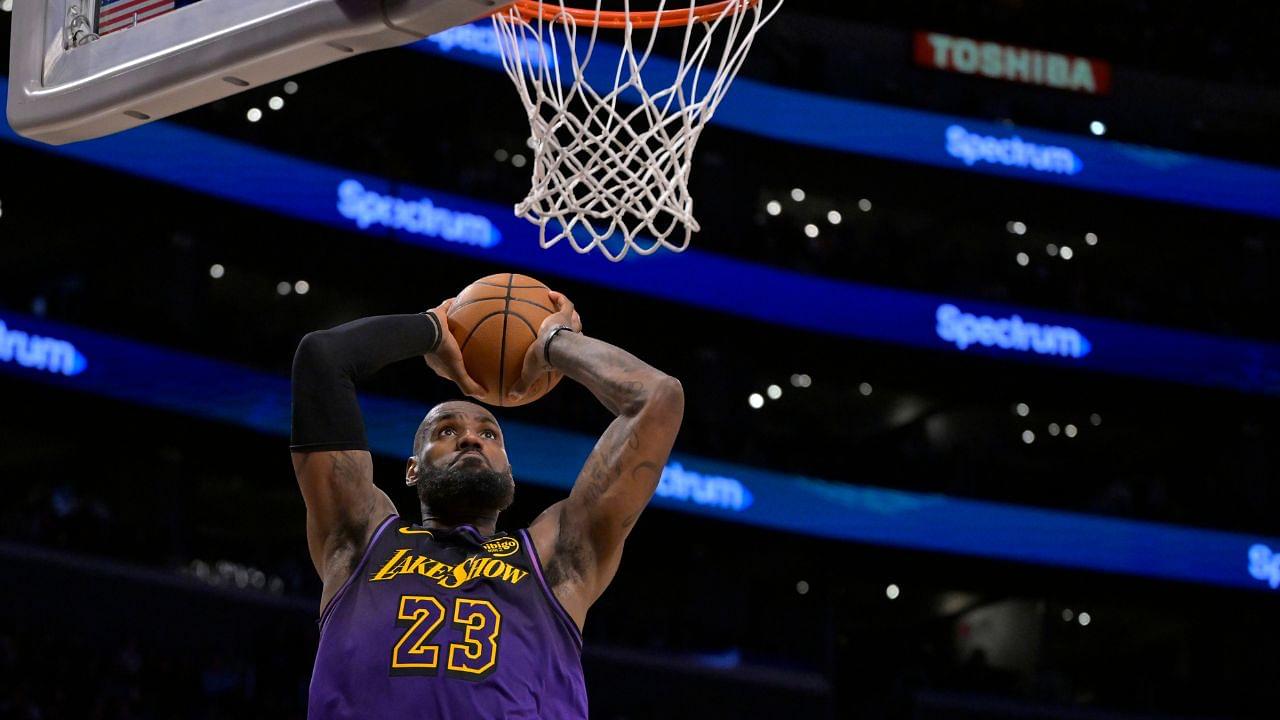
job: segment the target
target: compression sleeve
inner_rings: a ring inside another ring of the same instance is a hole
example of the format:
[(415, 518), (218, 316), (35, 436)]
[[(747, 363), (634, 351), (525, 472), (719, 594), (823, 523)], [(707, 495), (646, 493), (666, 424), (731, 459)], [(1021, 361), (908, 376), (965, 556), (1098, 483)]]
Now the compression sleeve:
[(439, 345), (441, 329), (434, 312), (420, 314), (376, 316), (356, 320), (328, 330), (311, 332), (302, 339), (295, 354), (292, 370), (292, 411), (291, 450), (297, 452), (367, 450), (368, 444), (357, 398), (356, 385), (390, 363), (433, 352)]

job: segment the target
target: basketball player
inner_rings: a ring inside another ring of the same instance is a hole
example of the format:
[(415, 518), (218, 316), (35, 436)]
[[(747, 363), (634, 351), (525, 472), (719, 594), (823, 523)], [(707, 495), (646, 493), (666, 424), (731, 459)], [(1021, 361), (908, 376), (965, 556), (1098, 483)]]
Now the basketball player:
[(423, 521), (420, 525), (399, 516), (390, 498), (373, 484), (372, 462), (356, 397), (356, 384), (391, 362), (423, 355), (434, 370), (474, 397), (483, 391), (465, 372), (459, 348), (446, 326), (450, 299), (428, 313), (371, 317), (305, 336), (294, 358), (292, 460), (305, 502), (308, 547), (322, 584), (319, 645), (309, 693), (309, 720), (392, 718), (464, 719), (517, 718), (575, 719), (587, 717), (587, 701), (580, 660), (582, 628), (589, 610), (616, 573), (626, 537), (654, 492), (682, 420), (683, 392), (679, 382), (614, 346), (582, 334), (580, 320), (566, 297), (552, 292), (557, 311), (543, 322), (512, 395), (516, 399), (542, 373), (554, 368), (587, 387), (616, 416), (590, 454), (568, 497), (550, 506), (525, 529), (497, 532), (498, 515), (512, 503), (515, 486), (499, 423), (485, 407), (461, 400), (432, 407), (416, 432), (404, 482), (418, 494)]

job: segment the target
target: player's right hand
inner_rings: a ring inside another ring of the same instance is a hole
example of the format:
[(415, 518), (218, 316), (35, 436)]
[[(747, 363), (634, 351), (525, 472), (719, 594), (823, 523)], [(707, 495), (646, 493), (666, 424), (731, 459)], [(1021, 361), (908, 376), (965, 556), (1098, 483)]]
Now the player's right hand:
[(485, 393), (485, 389), (467, 374), (459, 346), (450, 329), (447, 314), (456, 298), (449, 298), (432, 310), (439, 321), (441, 332), (440, 343), (434, 352), (424, 355), (424, 359), (429, 367), (441, 377), (454, 382), (465, 395), (475, 398), (481, 398)]
[(546, 352), (547, 342), (552, 333), (558, 328), (562, 327), (577, 333), (582, 333), (582, 321), (572, 302), (564, 294), (551, 290), (548, 295), (555, 308), (555, 312), (549, 315), (543, 320), (536, 338), (527, 351), (524, 360), (520, 377), (510, 388), (507, 401), (512, 404), (517, 404), (532, 385), (544, 373), (555, 369), (550, 365)]

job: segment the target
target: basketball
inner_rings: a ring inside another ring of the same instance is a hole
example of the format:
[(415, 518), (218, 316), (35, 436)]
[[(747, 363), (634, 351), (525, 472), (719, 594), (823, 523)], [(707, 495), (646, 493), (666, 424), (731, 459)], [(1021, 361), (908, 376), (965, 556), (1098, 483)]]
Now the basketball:
[(536, 338), (541, 324), (555, 310), (547, 286), (531, 277), (513, 273), (499, 273), (482, 278), (461, 290), (448, 313), (449, 329), (460, 347), (468, 374), (486, 390), (480, 399), (487, 404), (506, 407), (530, 403), (546, 394), (560, 381), (562, 374), (552, 370), (533, 383), (521, 399), (513, 403), (506, 400), (506, 394), (520, 377), (526, 353)]

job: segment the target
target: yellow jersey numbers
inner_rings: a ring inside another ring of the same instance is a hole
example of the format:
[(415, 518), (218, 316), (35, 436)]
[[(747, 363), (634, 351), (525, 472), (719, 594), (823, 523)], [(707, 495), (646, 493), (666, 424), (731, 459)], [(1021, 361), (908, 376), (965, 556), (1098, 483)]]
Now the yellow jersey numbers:
[[(400, 599), (396, 625), (407, 628), (391, 651), (391, 675), (439, 675), (442, 651), (445, 676), (472, 681), (482, 680), (496, 669), (502, 617), (496, 606), (488, 600), (460, 597), (453, 600), (451, 609), (434, 596), (404, 595)], [(459, 641), (449, 642), (446, 648), (431, 641), (447, 621)]]

